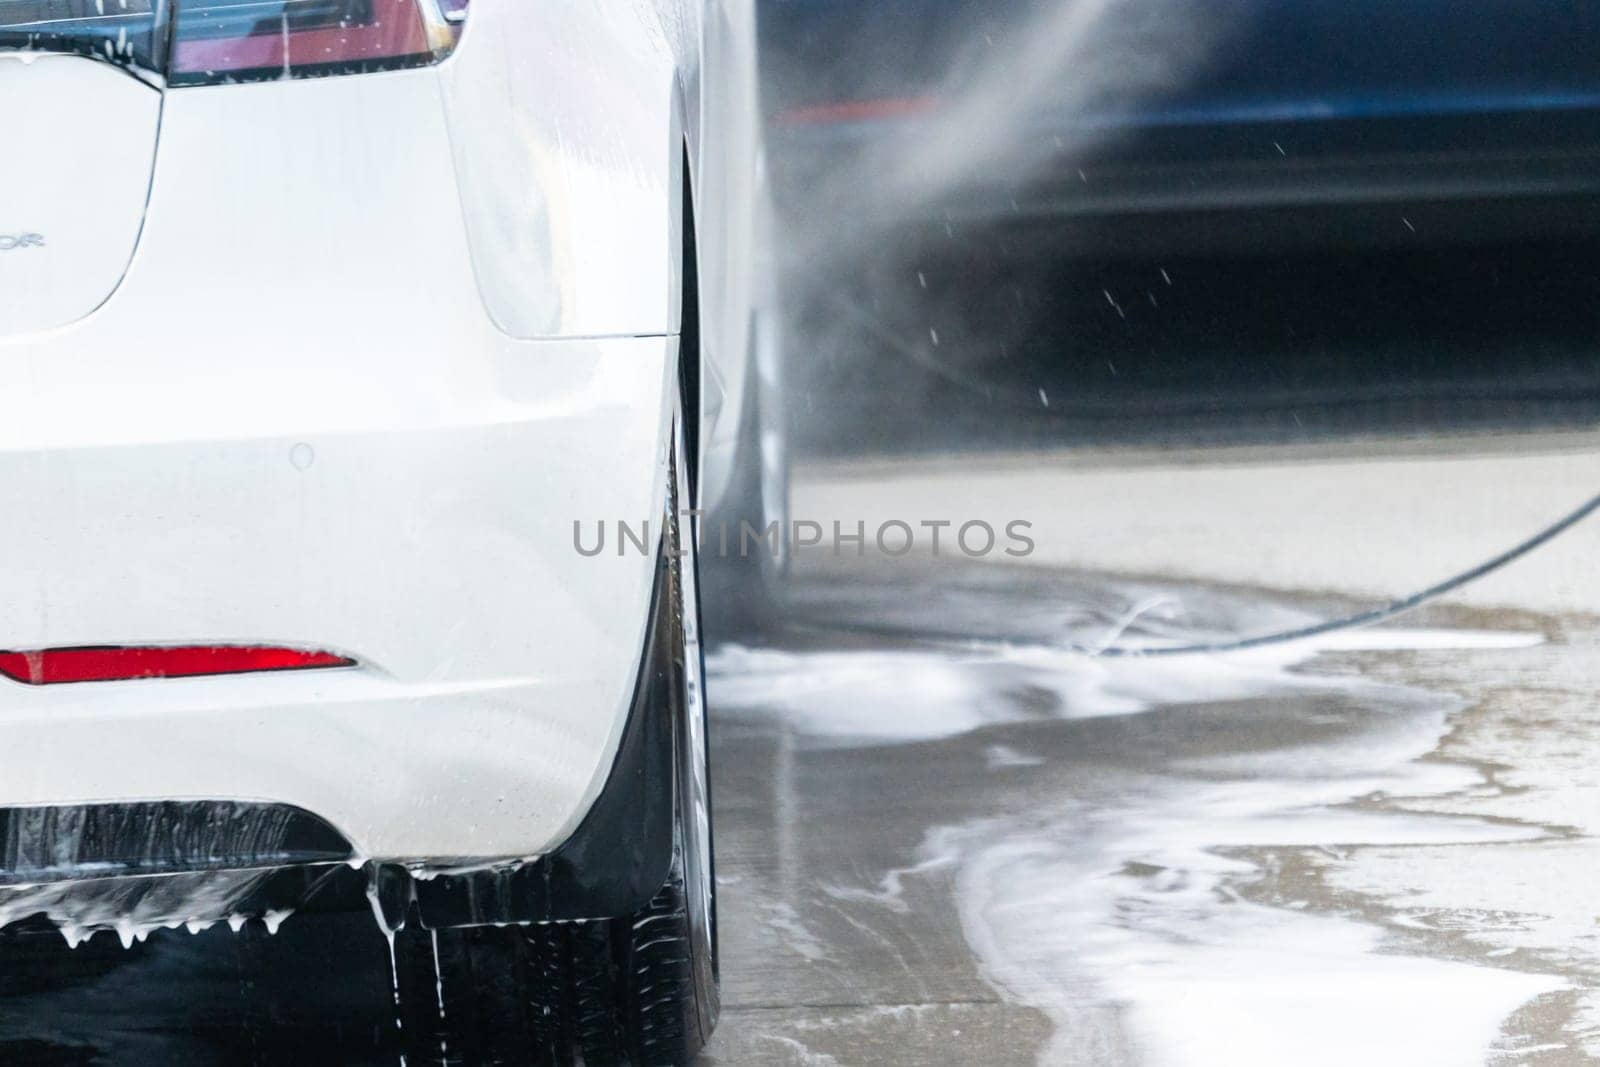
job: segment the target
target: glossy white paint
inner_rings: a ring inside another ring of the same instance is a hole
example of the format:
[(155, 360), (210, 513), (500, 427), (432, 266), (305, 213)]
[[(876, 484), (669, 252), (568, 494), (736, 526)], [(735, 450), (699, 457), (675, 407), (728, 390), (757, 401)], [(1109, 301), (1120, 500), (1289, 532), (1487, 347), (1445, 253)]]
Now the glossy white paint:
[(137, 240), (150, 180), (161, 108), (161, 92), (105, 63), (65, 56), (0, 57), (0, 227), (0, 336), (64, 325), (92, 312), (111, 293), (125, 271)]
[[(386, 859), (525, 856), (557, 843), (580, 822), (608, 773), (635, 681), (654, 562), (638, 554), (580, 557), (572, 523), (660, 516), (677, 367), (678, 246), (682, 137), (699, 129), (698, 17), (675, 4), (478, 1), (458, 53), (439, 69), (167, 91), (143, 236), (122, 284), (100, 308), (68, 326), (0, 334), (0, 483), (17, 506), (0, 529), (0, 649), (102, 644), (269, 642), (339, 650), (362, 664), (347, 671), (30, 688), (0, 680), (0, 806), (187, 797), (247, 798), (298, 804), (332, 821), (367, 855)], [(0, 94), (0, 114), (32, 101), (36, 85), (13, 79)], [(717, 145), (690, 144), (702, 172)]]
[(703, 351), (701, 504), (709, 509), (720, 501), (732, 473), (746, 388), (745, 375), (754, 365), (751, 350), (754, 314), (770, 295), (765, 284), (772, 276), (760, 259), (762, 227), (771, 214), (765, 187), (760, 178), (761, 150), (753, 0), (708, 0), (703, 10), (700, 107), (698, 113), (700, 156), (694, 169), (698, 203), (699, 269), (702, 298), (701, 341)]
[(713, 507), (729, 483), (738, 435), (753, 314), (762, 292), (755, 245), (768, 208), (761, 182), (754, 4), (751, 0), (614, 0), (601, 3), (516, 4), (490, 0), (475, 6), (463, 41), (441, 75), (465, 222), (484, 305), (499, 328), (518, 338), (658, 333), (678, 330), (682, 304), (680, 213), (662, 207), (680, 203), (686, 147), (696, 196), (701, 309), (702, 383), (702, 504)]
[(676, 321), (676, 214), (663, 209), (676, 189), (685, 149), (680, 120), (674, 115), (676, 61), (660, 23), (648, 7), (621, 3), (501, 3), (476, 4), (457, 54), (441, 71), (463, 207), (479, 283), (489, 314), (502, 329), (516, 337), (666, 333)]

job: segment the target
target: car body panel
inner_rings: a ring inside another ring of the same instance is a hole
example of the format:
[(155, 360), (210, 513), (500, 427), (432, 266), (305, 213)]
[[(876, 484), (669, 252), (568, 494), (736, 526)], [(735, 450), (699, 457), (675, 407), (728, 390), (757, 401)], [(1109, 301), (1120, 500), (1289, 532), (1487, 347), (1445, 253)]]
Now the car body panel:
[(161, 110), (161, 92), (106, 63), (70, 56), (0, 59), (0, 135), (7, 164), (0, 168), (0, 294), (0, 336), (62, 326), (89, 314), (109, 296), (124, 275), (138, 239), (154, 161)]
[(688, 5), (699, 12), (700, 63), (684, 86), (689, 99), (697, 102), (685, 114), (697, 158), (692, 161), (696, 214), (702, 369), (699, 411), (699, 507), (710, 512), (724, 500), (734, 474), (742, 423), (750, 413), (742, 408), (747, 376), (755, 371), (751, 342), (752, 318), (772, 297), (773, 274), (763, 258), (770, 246), (771, 191), (764, 179), (764, 148), (755, 44), (756, 14), (753, 0), (709, 0), (703, 5)]
[[(0, 648), (248, 642), (340, 651), (359, 665), (340, 670), (33, 687), (0, 679), (0, 808), (198, 799), (291, 804), (329, 822), (368, 860), (525, 858), (558, 845), (581, 821), (609, 775), (636, 685), (659, 539), (677, 383), (683, 162), (713, 172), (720, 143), (701, 141), (698, 3), (522, 4), (476, 0), (462, 45), (442, 66), (353, 76), (167, 89), (142, 236), (116, 292), (77, 322), (0, 335), (0, 484), (22, 505), (0, 529)], [(743, 345), (705, 338), (715, 382), (742, 380)], [(591, 558), (576, 551), (575, 523), (590, 541), (602, 520), (611, 530), (606, 552)], [(700, 239), (717, 256), (748, 231), (725, 224)], [(627, 520), (648, 549), (618, 551), (617, 522)], [(527, 155), (508, 163), (497, 127), (511, 130)], [(737, 418), (737, 405), (715, 404), (714, 417)]]
[(440, 69), (463, 208), (481, 292), (491, 317), (505, 332), (520, 338), (673, 332), (678, 312), (675, 214), (662, 210), (675, 190), (684, 150), (680, 117), (673, 115), (677, 60), (659, 24), (620, 4), (489, 4), (474, 9), (457, 55)]

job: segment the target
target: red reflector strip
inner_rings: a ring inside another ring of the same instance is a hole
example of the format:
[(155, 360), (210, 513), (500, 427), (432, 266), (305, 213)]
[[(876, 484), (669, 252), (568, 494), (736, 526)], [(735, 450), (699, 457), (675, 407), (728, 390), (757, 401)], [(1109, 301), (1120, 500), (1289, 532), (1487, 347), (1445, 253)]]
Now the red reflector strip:
[(71, 648), (24, 652), (0, 652), (0, 674), (17, 682), (33, 685), (171, 677), (182, 677), (354, 666), (356, 661), (327, 652), (305, 651), (279, 647), (183, 646), (179, 647), (121, 647)]
[(938, 99), (929, 96), (917, 97), (867, 99), (798, 107), (780, 112), (773, 119), (778, 126), (800, 126), (872, 121), (914, 117), (930, 113), (938, 107)]

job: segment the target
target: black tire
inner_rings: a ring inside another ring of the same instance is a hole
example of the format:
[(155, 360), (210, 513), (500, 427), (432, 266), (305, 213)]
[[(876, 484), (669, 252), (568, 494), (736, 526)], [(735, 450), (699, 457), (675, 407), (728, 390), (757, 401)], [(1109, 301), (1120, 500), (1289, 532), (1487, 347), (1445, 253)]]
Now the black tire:
[(681, 419), (673, 455), (665, 551), (684, 550), (671, 567), (672, 665), (677, 674), (674, 740), (677, 757), (673, 784), (673, 855), (668, 878), (647, 905), (633, 915), (604, 920), (431, 931), (408, 925), (395, 935), (395, 973), (402, 1043), (407, 1064), (526, 1064), (595, 1067), (665, 1067), (689, 1063), (708, 1040), (719, 1010), (716, 967), (715, 892), (710, 835), (702, 653), (699, 644), (697, 569), (692, 536), (679, 529), (677, 501), (687, 497), (686, 477), (678, 460), (685, 450)]

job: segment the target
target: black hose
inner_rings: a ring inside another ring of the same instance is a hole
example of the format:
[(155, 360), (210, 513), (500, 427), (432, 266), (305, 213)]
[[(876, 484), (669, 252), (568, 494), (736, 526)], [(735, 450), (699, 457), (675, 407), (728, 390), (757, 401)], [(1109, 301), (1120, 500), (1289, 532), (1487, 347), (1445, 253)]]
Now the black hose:
[(1318, 636), (1337, 631), (1361, 627), (1388, 620), (1410, 611), (1498, 570), (1542, 546), (1600, 509), (1600, 496), (1596, 496), (1539, 533), (1477, 566), (1411, 595), (1380, 607), (1342, 618), (1298, 629), (1243, 639), (1165, 647), (1136, 648), (1112, 646), (1098, 649), (1079, 645), (1069, 646), (1090, 656), (1119, 657), (1219, 653), (1243, 650)]

